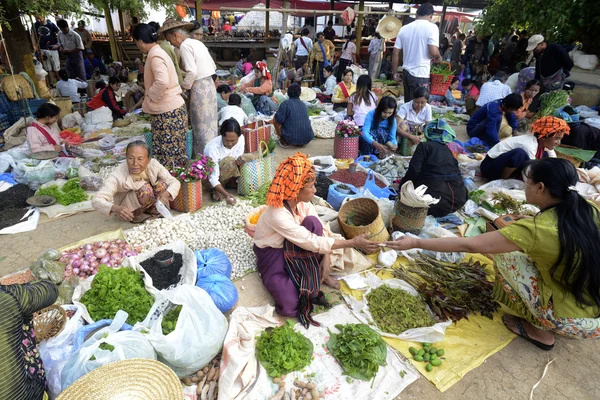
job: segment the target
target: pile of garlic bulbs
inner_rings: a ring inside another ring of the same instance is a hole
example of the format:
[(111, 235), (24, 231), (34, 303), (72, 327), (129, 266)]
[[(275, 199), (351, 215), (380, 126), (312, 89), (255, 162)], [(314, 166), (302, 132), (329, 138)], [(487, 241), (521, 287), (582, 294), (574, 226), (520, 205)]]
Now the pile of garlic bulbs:
[(314, 119), (310, 122), (315, 136), (318, 138), (324, 138), (322, 139), (333, 138), (335, 135), (335, 131), (337, 124), (329, 119), (319, 118), (321, 119)]
[(239, 200), (235, 205), (228, 205), (223, 202), (213, 206), (206, 207), (197, 212), (190, 215), (184, 214), (171, 219), (157, 219), (135, 227), (125, 232), (127, 240), (133, 245), (140, 245), (144, 251), (152, 250), (176, 240), (182, 240), (193, 250), (200, 250), (210, 248), (217, 248), (225, 253), (232, 264), (232, 280), (239, 279), (247, 273), (256, 269), (256, 258), (252, 249), (252, 239), (243, 229), (245, 217), (253, 208), (248, 201)]

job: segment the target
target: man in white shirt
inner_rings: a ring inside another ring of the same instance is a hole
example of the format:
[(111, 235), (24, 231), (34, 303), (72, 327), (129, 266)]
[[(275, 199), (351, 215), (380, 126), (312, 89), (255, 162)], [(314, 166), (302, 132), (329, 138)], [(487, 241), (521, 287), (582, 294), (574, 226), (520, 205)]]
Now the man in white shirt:
[(300, 69), (308, 60), (313, 48), (313, 43), (309, 36), (310, 31), (306, 28), (304, 28), (301, 33), (301, 37), (297, 39), (294, 43), (296, 51), (296, 56), (294, 62), (295, 70)]
[(184, 92), (189, 91), (190, 105), (189, 113), (193, 132), (193, 150), (195, 155), (204, 154), (204, 148), (209, 141), (217, 136), (218, 124), (218, 113), (216, 88), (212, 78), (216, 71), (216, 66), (206, 46), (201, 42), (188, 36), (188, 30), (192, 28), (193, 24), (181, 21), (166, 20), (161, 29), (167, 41), (179, 50), (182, 71), (185, 76), (181, 85)]
[(495, 75), (492, 80), (487, 82), (483, 84), (480, 90), (480, 94), (478, 99), (475, 104), (480, 107), (481, 107), (490, 102), (505, 98), (508, 95), (512, 93), (511, 88), (504, 83), (508, 80), (508, 75), (502, 71), (498, 71)]
[(83, 56), (84, 46), (82, 39), (74, 30), (70, 29), (67, 21), (63, 19), (56, 22), (60, 30), (58, 34), (58, 42), (60, 50), (66, 54), (66, 69), (70, 78), (74, 79), (78, 78), (85, 82), (86, 76)]
[[(230, 95), (228, 105), (224, 106), (219, 112), (219, 126), (221, 126), (226, 119), (234, 118), (238, 122), (240, 126), (244, 126), (248, 117), (244, 111), (241, 107), (241, 95), (234, 93)], [(206, 146), (205, 149), (206, 152)]]
[(431, 22), (433, 16), (434, 10), (433, 6), (429, 3), (424, 3), (418, 8), (416, 20), (402, 27), (396, 39), (393, 53), (392, 68), (395, 80), (400, 81), (400, 76), (397, 71), (401, 59), (403, 70), (404, 101), (408, 102), (412, 100), (414, 91), (419, 87), (425, 87), (429, 90), (430, 78), (430, 65), (432, 57), (438, 63), (443, 61), (439, 51), (439, 30), (437, 26)]

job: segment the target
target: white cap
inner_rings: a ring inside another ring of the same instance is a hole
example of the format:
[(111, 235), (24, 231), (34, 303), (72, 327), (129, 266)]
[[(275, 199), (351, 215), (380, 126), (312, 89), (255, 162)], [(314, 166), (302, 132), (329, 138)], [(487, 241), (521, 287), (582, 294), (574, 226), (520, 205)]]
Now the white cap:
[(545, 40), (543, 36), (540, 34), (536, 34), (529, 38), (528, 42), (528, 46), (526, 50), (528, 52), (532, 51), (541, 43)]

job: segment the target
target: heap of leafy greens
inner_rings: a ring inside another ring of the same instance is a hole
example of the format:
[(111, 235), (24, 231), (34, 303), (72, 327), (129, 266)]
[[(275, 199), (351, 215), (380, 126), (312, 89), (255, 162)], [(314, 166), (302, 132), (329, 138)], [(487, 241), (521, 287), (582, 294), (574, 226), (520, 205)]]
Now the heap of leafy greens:
[(327, 348), (340, 364), (344, 370), (344, 374), (354, 378), (367, 381), (375, 377), (380, 366), (386, 365), (387, 351), (387, 347), (381, 336), (371, 328), (364, 324), (349, 324), (343, 325), (339, 324), (335, 326), (341, 333), (335, 334), (330, 331), (330, 338), (327, 343)]
[(442, 75), (444, 79), (444, 83), (448, 81), (449, 77), (454, 75), (454, 73), (448, 63), (445, 63), (441, 64), (435, 64), (431, 66), (430, 74), (435, 74)]
[(174, 331), (183, 305), (179, 305), (167, 312), (164, 316), (161, 324), (163, 335), (167, 335), (173, 331)]
[(386, 285), (383, 285), (373, 290), (367, 295), (369, 310), (374, 320), (381, 331), (394, 334), (399, 334), (409, 329), (431, 326), (435, 324), (435, 320), (427, 308), (420, 296), (414, 296), (407, 292), (401, 289), (392, 288)]
[(106, 319), (113, 319), (118, 311), (122, 310), (128, 313), (128, 318), (126, 322), (131, 325), (144, 320), (153, 304), (154, 300), (150, 293), (145, 289), (142, 275), (130, 268), (113, 269), (101, 265), (91, 284), (91, 288), (81, 297), (81, 303), (85, 305), (91, 318), (95, 321)]
[(569, 93), (564, 90), (557, 90), (553, 91), (544, 93), (540, 96), (540, 107), (537, 114), (536, 113), (535, 119), (541, 118), (545, 116), (552, 116), (556, 111), (556, 110), (569, 104)]
[(270, 377), (276, 377), (300, 370), (310, 364), (313, 352), (313, 345), (311, 341), (303, 335), (293, 329), (293, 322), (289, 320), (282, 326), (265, 330), (258, 339), (256, 345), (257, 357), (267, 372)]
[(79, 185), (80, 179), (78, 178), (68, 180), (60, 189), (57, 185), (53, 185), (46, 188), (37, 189), (36, 195), (40, 196), (43, 195), (48, 195), (56, 198), (58, 203), (64, 206), (79, 202), (86, 201), (88, 197), (84, 190)]

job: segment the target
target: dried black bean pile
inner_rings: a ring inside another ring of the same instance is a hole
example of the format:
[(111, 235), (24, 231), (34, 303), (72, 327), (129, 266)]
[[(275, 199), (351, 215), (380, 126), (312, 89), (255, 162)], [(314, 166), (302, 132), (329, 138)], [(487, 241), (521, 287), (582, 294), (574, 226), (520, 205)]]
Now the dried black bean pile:
[(142, 262), (141, 265), (150, 276), (152, 279), (154, 287), (159, 290), (167, 289), (168, 288), (179, 283), (181, 278), (180, 270), (183, 264), (183, 258), (182, 254), (174, 253), (174, 260), (172, 264), (168, 266), (163, 266), (157, 262), (157, 259), (161, 260), (164, 259), (168, 250), (164, 250), (155, 254), (155, 256)]
[(316, 195), (326, 200), (328, 195), (329, 188), (333, 183), (333, 181), (323, 174), (318, 174), (316, 178), (315, 186), (317, 191), (316, 190)]
[(10, 188), (5, 191), (0, 192), (0, 210), (11, 209), (18, 209), (28, 207), (26, 200), (30, 197), (34, 195), (34, 191), (30, 189), (27, 185), (21, 184), (16, 184)]

